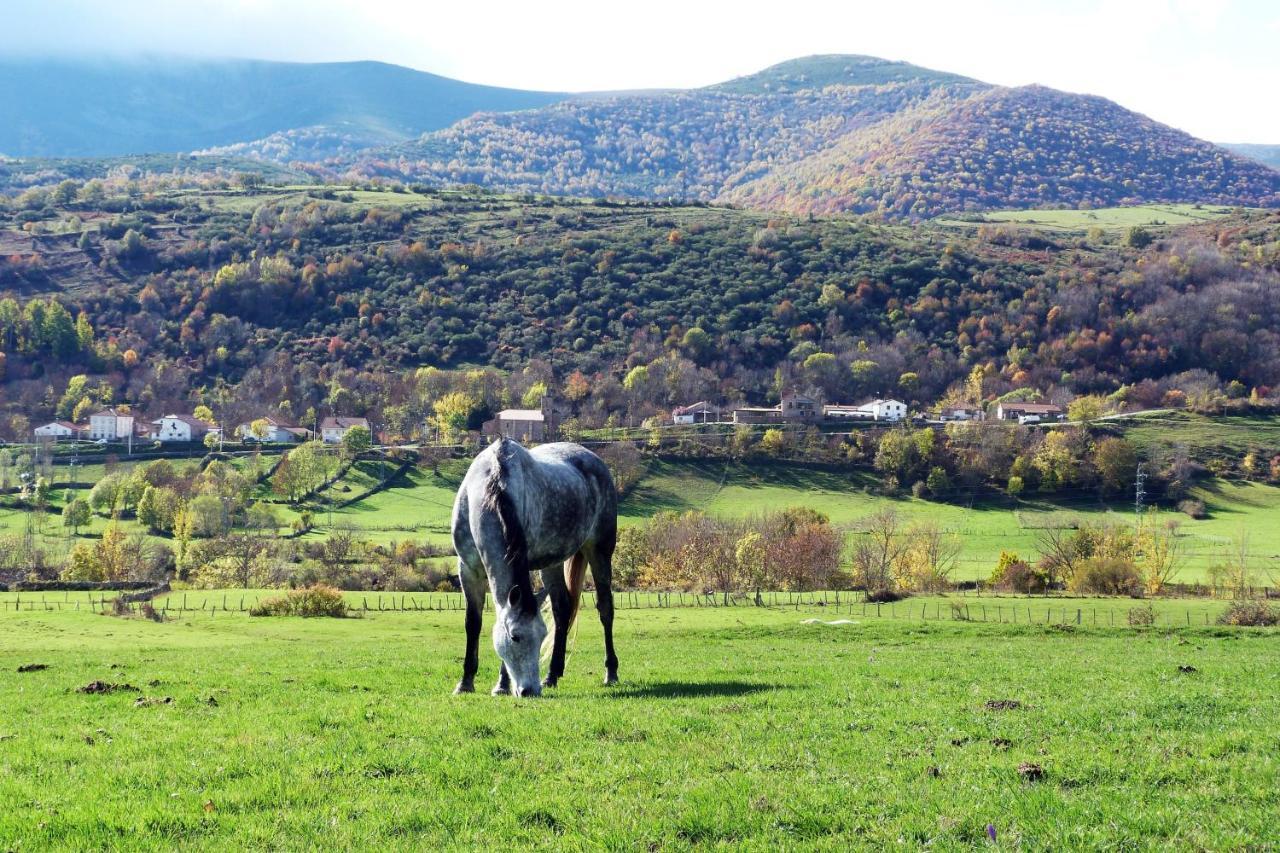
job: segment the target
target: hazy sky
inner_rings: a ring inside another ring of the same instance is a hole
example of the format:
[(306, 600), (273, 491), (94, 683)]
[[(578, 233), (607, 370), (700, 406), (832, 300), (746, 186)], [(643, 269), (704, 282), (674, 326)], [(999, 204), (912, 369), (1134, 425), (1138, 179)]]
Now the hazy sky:
[(7, 5), (0, 33), (0, 53), (161, 53), (309, 61), (377, 59), (481, 83), (556, 91), (698, 86), (724, 80), (788, 58), (817, 53), (859, 53), (904, 60), (1005, 85), (1033, 83), (1097, 94), (1213, 141), (1280, 143), (1280, 111), (1273, 108), (1280, 85), (1280, 0), (775, 0), (771, 2), (703, 0), (475, 0), (445, 3), (420, 0), (41, 0)]

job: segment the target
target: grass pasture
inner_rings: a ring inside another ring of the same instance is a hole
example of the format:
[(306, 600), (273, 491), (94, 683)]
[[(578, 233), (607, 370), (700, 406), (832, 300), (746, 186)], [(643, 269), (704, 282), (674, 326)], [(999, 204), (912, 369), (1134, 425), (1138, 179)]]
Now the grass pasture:
[(937, 224), (953, 227), (974, 227), (980, 224), (1012, 224), (1050, 231), (1073, 232), (1085, 232), (1095, 227), (1110, 230), (1126, 229), (1134, 226), (1153, 227), (1177, 226), (1211, 221), (1232, 213), (1234, 208), (1212, 205), (1176, 204), (1148, 204), (1141, 205), (1084, 210), (1070, 209), (1037, 209), (989, 211), (974, 217), (958, 217), (945, 215), (934, 220)]
[[(541, 700), (449, 695), (461, 660), (460, 612), (373, 613), (350, 620), (255, 619), (235, 614), (195, 615), (161, 624), (74, 612), (0, 613), (0, 813), (0, 848), (119, 847), (166, 849), (532, 846), (566, 848), (803, 847), (829, 849), (989, 845), (1010, 848), (1263, 848), (1280, 843), (1280, 757), (1271, 721), (1280, 711), (1280, 659), (1276, 632), (1216, 628), (1104, 629), (858, 618), (845, 625), (803, 624), (812, 612), (746, 607), (620, 611), (616, 626), (623, 684), (603, 688), (598, 622), (584, 611), (562, 686)], [(135, 685), (139, 691), (89, 695), (76, 690), (94, 680)], [(495, 661), (485, 635), (481, 675), (492, 676)], [(46, 663), (46, 670), (14, 674), (27, 663)]]
[[(1127, 499), (1103, 503), (1094, 492), (1057, 495), (1051, 500), (1037, 498), (942, 502), (875, 494), (870, 475), (773, 462), (674, 461), (650, 460), (645, 476), (620, 504), (620, 522), (625, 525), (644, 523), (657, 512), (698, 510), (739, 518), (792, 506), (806, 506), (825, 512), (834, 523), (856, 530), (859, 521), (882, 507), (894, 507), (908, 522), (930, 518), (961, 538), (962, 550), (954, 576), (957, 581), (988, 578), (1002, 550), (1011, 550), (1025, 557), (1036, 557), (1042, 528), (1088, 521), (1132, 524), (1134, 510)], [(1204, 581), (1209, 567), (1223, 560), (1234, 537), (1247, 532), (1258, 585), (1280, 586), (1280, 488), (1261, 483), (1213, 478), (1198, 485), (1191, 495), (1205, 502), (1209, 517), (1197, 520), (1170, 511), (1165, 517), (1178, 519), (1185, 566), (1174, 580), (1189, 583)], [(313, 507), (315, 528), (305, 539), (323, 539), (336, 525), (354, 525), (364, 538), (381, 543), (410, 539), (448, 546), (451, 507), (466, 464), (455, 459), (437, 471), (413, 467), (383, 490), (343, 508)], [(357, 496), (394, 469), (389, 463), (361, 463), (322, 494), (337, 503)], [(1195, 423), (1188, 431), (1161, 422), (1136, 420), (1123, 426), (1125, 436), (1147, 448), (1185, 434), (1188, 445), (1211, 426)], [(59, 518), (65, 489), (55, 488), (39, 539), (53, 554), (68, 553), (74, 541)], [(1221, 435), (1236, 436), (1242, 454), (1249, 446), (1267, 447), (1273, 426), (1270, 420), (1261, 427), (1224, 427)], [(28, 515), (15, 507), (0, 506), (0, 534), (21, 535)], [(275, 503), (283, 534), (300, 516), (295, 508)], [(97, 538), (105, 530), (108, 520), (97, 515), (80, 535)], [(141, 528), (135, 520), (123, 522), (130, 532)]]

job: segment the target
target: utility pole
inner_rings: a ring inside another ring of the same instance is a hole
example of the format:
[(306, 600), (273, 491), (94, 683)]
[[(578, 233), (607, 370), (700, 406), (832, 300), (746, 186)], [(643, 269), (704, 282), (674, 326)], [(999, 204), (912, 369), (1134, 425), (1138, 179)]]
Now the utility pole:
[(1140, 528), (1145, 495), (1145, 490), (1144, 486), (1146, 476), (1143, 463), (1139, 463), (1136, 470), (1135, 479), (1135, 521), (1136, 525)]

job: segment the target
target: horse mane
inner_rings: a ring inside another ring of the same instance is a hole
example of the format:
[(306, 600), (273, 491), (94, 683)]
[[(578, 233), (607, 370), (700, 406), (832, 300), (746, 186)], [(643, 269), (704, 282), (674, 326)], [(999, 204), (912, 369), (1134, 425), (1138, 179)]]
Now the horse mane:
[(519, 519), (514, 502), (507, 488), (507, 469), (506, 464), (509, 460), (509, 439), (502, 437), (496, 443), (493, 462), (484, 489), (484, 506), (497, 515), (506, 547), (505, 560), (513, 575), (512, 581), (521, 588), (523, 606), (527, 608), (536, 607), (532, 586), (528, 557), (528, 547), (524, 529)]

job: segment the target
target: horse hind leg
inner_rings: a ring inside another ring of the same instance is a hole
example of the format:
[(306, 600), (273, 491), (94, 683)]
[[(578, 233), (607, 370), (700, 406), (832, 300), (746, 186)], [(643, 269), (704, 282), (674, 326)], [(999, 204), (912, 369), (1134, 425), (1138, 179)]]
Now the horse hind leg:
[(608, 543), (609, 547), (595, 547), (588, 552), (587, 556), (596, 590), (597, 609), (603, 629), (606, 655), (604, 684), (609, 685), (618, 683), (618, 660), (615, 652), (613, 634), (614, 604), (612, 590), (612, 543)]

